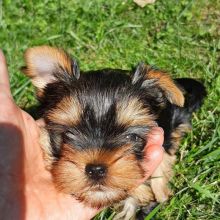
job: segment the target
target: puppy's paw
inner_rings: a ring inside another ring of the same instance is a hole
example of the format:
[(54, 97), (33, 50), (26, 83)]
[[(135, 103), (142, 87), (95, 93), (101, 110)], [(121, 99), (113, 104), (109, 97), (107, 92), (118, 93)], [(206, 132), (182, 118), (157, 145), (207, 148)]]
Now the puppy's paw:
[(135, 219), (136, 211), (138, 205), (136, 199), (135, 199), (131, 197), (127, 198), (124, 202), (123, 200), (124, 205), (123, 210), (116, 215), (113, 219), (114, 220), (130, 220)]

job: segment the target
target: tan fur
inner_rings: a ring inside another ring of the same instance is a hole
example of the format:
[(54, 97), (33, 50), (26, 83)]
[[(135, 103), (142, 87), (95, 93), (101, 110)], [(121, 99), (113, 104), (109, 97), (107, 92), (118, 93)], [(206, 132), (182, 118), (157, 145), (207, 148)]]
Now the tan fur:
[(167, 200), (171, 194), (171, 192), (168, 186), (168, 184), (173, 175), (173, 173), (172, 169), (176, 159), (176, 156), (174, 155), (170, 155), (166, 153), (164, 153), (164, 156), (162, 161), (155, 171), (154, 172), (151, 177), (151, 187), (157, 202), (163, 202)]
[(154, 194), (157, 202), (163, 202), (167, 200), (172, 193), (168, 186), (169, 181), (170, 181), (173, 176), (173, 166), (176, 162), (176, 158), (175, 154), (179, 146), (181, 140), (184, 134), (189, 131), (191, 127), (190, 124), (181, 124), (172, 132), (171, 136), (171, 140), (172, 146), (169, 151), (169, 154), (165, 152), (163, 158), (162, 162), (160, 164), (154, 172), (151, 177), (151, 187)]
[(54, 158), (52, 154), (52, 149), (50, 143), (49, 135), (47, 130), (43, 127), (41, 127), (40, 130), (40, 145), (42, 149), (44, 161), (45, 161), (45, 168), (46, 166), (47, 170), (51, 170), (52, 164), (54, 160)]
[(154, 195), (150, 186), (149, 183), (145, 183), (140, 185), (136, 188), (131, 191), (130, 196), (123, 201), (118, 204), (117, 203), (114, 207), (115, 211), (116, 209), (117, 215), (112, 219), (117, 220), (135, 220), (136, 212), (137, 208), (143, 206), (147, 206), (150, 202), (155, 200)]
[[(130, 191), (135, 188), (139, 179), (143, 178), (144, 172), (140, 167), (137, 160), (133, 154), (129, 153), (130, 146), (124, 146), (117, 150), (105, 151), (92, 150), (82, 151), (77, 151), (67, 145), (63, 145), (62, 154), (60, 159), (54, 165), (52, 171), (54, 178), (55, 183), (57, 188), (61, 191), (68, 194), (73, 194), (80, 200), (85, 202), (89, 205), (93, 207), (102, 207), (123, 199), (127, 197)], [(85, 173), (85, 166), (88, 164), (105, 164), (107, 167), (107, 175), (103, 181), (100, 190), (97, 185), (96, 188)], [(105, 191), (102, 189), (106, 189), (105, 190), (106, 197), (102, 195), (101, 191)], [(91, 192), (93, 192), (93, 196), (91, 196)]]
[(145, 206), (149, 204), (150, 202), (155, 200), (154, 195), (151, 188), (149, 183), (146, 183), (139, 185), (137, 188), (132, 191), (131, 196), (137, 200), (139, 205), (141, 206)]
[[(137, 202), (133, 204), (135, 207), (148, 206), (150, 202), (155, 201), (159, 202), (163, 202), (167, 200), (171, 194), (171, 192), (168, 186), (168, 184), (173, 175), (172, 168), (175, 162), (175, 156), (171, 156), (166, 153), (165, 152), (163, 160), (156, 170), (154, 172), (151, 177), (151, 179), (146, 182), (147, 183), (142, 184), (131, 192), (131, 197)], [(116, 216), (120, 216), (123, 218), (117, 218), (122, 220), (125, 215), (126, 217), (126, 212), (125, 214), (123, 211)], [(132, 219), (135, 219), (135, 211), (132, 216)], [(126, 199), (125, 202), (126, 204)], [(121, 214), (123, 213), (124, 215)]]
[(136, 210), (138, 207), (138, 201), (133, 197), (128, 197), (118, 205), (117, 205), (113, 208), (115, 209), (117, 214), (114, 216), (113, 220), (135, 220)]
[(80, 117), (82, 113), (81, 105), (79, 103), (77, 99), (71, 96), (66, 96), (58, 103), (56, 107), (49, 112), (47, 116), (52, 122), (63, 125), (72, 126), (76, 124), (80, 121)]
[(27, 67), (24, 71), (25, 74), (32, 79), (33, 84), (40, 90), (44, 88), (47, 83), (52, 82), (56, 79), (54, 77), (52, 74), (54, 70), (61, 68), (66, 71), (66, 73), (72, 74), (71, 62), (71, 58), (62, 50), (60, 49), (47, 46), (38, 46), (40, 47), (35, 47), (27, 49), (24, 56)]
[(169, 199), (172, 194), (168, 184), (171, 179), (173, 175), (173, 165), (175, 164), (176, 158), (175, 154), (178, 147), (181, 139), (185, 133), (190, 129), (190, 124), (180, 124), (172, 133), (171, 138), (172, 146), (170, 154), (165, 153), (162, 161), (154, 172), (149, 180), (135, 189), (131, 191), (129, 198), (123, 201), (118, 205), (114, 206), (118, 214), (114, 218), (114, 220), (135, 219), (136, 211), (137, 207), (148, 206), (152, 201), (163, 202)]
[(165, 93), (170, 102), (177, 105), (182, 107), (184, 104), (184, 96), (182, 92), (175, 84), (169, 75), (161, 71), (150, 69), (152, 68), (146, 67), (146, 79), (157, 79), (160, 87)]
[[(172, 168), (176, 160), (175, 152), (184, 133), (189, 130), (189, 125), (182, 124), (175, 129), (171, 136), (172, 147), (169, 152), (164, 154), (164, 158), (152, 175), (151, 179), (137, 187), (139, 180), (144, 177), (144, 171), (140, 164), (140, 162), (133, 153), (131, 144), (124, 145), (119, 148), (109, 149), (99, 148), (89, 148), (78, 151), (76, 147), (61, 143), (61, 154), (59, 160), (55, 160), (53, 156), (48, 133), (45, 127), (41, 129), (40, 143), (43, 150), (47, 168), (52, 172), (54, 183), (58, 190), (74, 196), (81, 201), (92, 207), (98, 208), (108, 206), (124, 199), (124, 208), (121, 215), (123, 220), (134, 218), (137, 206), (146, 206), (152, 201), (163, 202), (167, 200), (171, 194), (168, 184), (173, 175)], [(41, 46), (28, 49), (25, 54), (25, 58), (27, 66), (25, 73), (31, 78), (33, 83), (38, 89), (38, 96), (43, 96), (43, 90), (48, 83), (53, 83), (56, 79), (53, 73), (60, 74), (73, 74), (71, 58), (62, 50), (46, 46)], [(118, 124), (129, 126), (144, 125), (151, 127), (155, 126), (156, 117), (136, 98), (129, 97), (117, 103), (117, 120)], [(72, 126), (80, 122), (83, 110), (78, 100), (70, 95), (62, 99), (56, 106), (47, 113), (47, 119), (57, 124), (61, 125)], [(163, 91), (170, 102), (179, 106), (184, 106), (184, 97), (182, 91), (177, 87), (172, 79), (166, 73), (146, 67), (145, 79), (155, 79), (156, 83)], [(93, 182), (84, 171), (87, 164), (104, 164), (107, 168), (106, 177), (100, 180), (100, 184)]]
[(121, 102), (117, 104), (117, 120), (119, 124), (128, 125), (128, 126), (143, 125), (154, 126), (155, 124), (154, 119), (155, 121), (155, 117), (149, 113), (149, 111), (145, 108), (143, 108), (143, 103), (138, 100), (139, 99), (134, 98), (132, 99)]

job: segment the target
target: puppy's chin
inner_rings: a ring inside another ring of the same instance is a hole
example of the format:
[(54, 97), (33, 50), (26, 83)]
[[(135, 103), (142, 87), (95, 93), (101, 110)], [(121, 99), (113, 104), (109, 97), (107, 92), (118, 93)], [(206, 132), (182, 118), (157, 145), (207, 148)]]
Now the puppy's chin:
[(94, 189), (96, 190), (91, 189), (87, 191), (85, 191), (81, 194), (75, 194), (74, 196), (80, 201), (94, 208), (101, 208), (109, 206), (120, 201), (124, 199), (128, 196), (128, 194), (127, 192), (120, 189), (113, 189), (106, 187), (102, 186), (104, 187), (100, 187), (100, 189)]

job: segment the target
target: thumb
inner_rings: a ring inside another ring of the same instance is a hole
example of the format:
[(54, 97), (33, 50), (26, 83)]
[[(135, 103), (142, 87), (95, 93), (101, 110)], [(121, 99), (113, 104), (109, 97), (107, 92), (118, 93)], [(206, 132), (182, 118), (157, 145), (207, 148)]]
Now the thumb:
[(10, 85), (9, 81), (9, 77), (7, 67), (6, 60), (4, 55), (1, 49), (0, 50), (0, 95), (1, 93), (5, 93), (10, 96), (11, 96)]
[(145, 172), (145, 177), (140, 181), (142, 182), (149, 178), (162, 161), (164, 152), (163, 144), (164, 138), (164, 134), (163, 129), (159, 127), (155, 127), (150, 133), (148, 136), (148, 140), (147, 144), (145, 148), (145, 157), (143, 161), (142, 166), (144, 168)]

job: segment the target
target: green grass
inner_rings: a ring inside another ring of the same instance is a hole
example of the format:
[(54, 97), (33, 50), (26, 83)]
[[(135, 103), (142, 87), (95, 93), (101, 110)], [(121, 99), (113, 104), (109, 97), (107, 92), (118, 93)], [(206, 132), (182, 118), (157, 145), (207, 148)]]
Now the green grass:
[[(179, 160), (174, 169), (176, 174), (171, 183), (174, 195), (169, 201), (159, 207), (150, 214), (157, 219), (173, 219), (177, 220), (194, 219), (220, 219), (220, 174), (220, 125), (220, 0), (201, 0), (197, 1), (189, 0), (176, 1), (172, 0), (163, 1), (159, 0), (154, 4), (141, 8), (137, 7), (132, 1), (102, 0), (87, 1), (83, 0), (67, 1), (61, 1), (0, 0), (0, 45), (7, 57), (9, 68), (12, 92), (16, 101), (21, 107), (26, 108), (36, 104), (33, 89), (29, 81), (18, 70), (23, 64), (23, 51), (32, 46), (46, 44), (62, 47), (79, 60), (81, 69), (86, 70), (105, 67), (122, 68), (126, 69), (132, 67), (141, 61), (157, 66), (170, 72), (173, 77), (190, 77), (202, 79), (207, 87), (208, 96), (202, 109), (193, 117), (193, 130), (182, 142), (178, 156)], [(111, 219), (111, 210), (106, 210), (95, 219)]]

